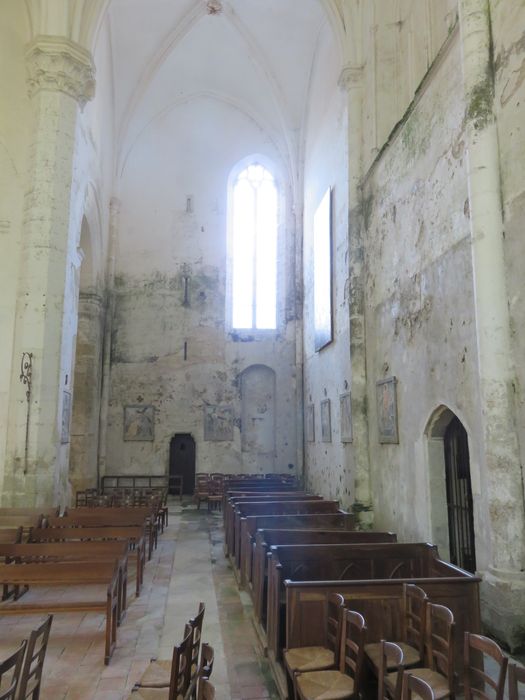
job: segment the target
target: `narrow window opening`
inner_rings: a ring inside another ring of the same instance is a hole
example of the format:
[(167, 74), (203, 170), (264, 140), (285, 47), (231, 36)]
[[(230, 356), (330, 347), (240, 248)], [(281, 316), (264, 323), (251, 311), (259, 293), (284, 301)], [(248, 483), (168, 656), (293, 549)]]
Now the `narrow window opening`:
[(232, 211), (232, 326), (237, 329), (277, 329), (277, 239), (278, 217), (278, 191), (272, 174), (260, 164), (254, 163), (240, 172), (233, 184)]

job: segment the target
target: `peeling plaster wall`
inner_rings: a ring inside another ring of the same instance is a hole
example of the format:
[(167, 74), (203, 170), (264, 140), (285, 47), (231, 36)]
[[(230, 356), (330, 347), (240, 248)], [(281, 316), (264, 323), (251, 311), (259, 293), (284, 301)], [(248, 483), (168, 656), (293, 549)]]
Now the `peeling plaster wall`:
[[(305, 442), (305, 470), (307, 487), (329, 498), (340, 499), (342, 506), (350, 507), (353, 500), (352, 461), (352, 446), (341, 442), (340, 425), (339, 396), (347, 390), (345, 383), (350, 384), (349, 321), (347, 280), (348, 280), (348, 159), (346, 131), (347, 117), (347, 94), (337, 86), (339, 67), (326, 33), (320, 44), (318, 67), (312, 79), (310, 107), (306, 145), (305, 172), (304, 231), (304, 407), (314, 404), (315, 418), (315, 442)], [(333, 273), (333, 343), (315, 353), (313, 315), (314, 286), (313, 219), (317, 208), (328, 187), (333, 187), (332, 265)], [(321, 442), (321, 402), (330, 399), (331, 423), (331, 442)]]
[[(281, 471), (297, 461), (296, 430), (295, 321), (289, 310), (293, 307), (294, 270), (293, 219), (285, 165), (277, 147), (251, 119), (227, 104), (203, 97), (185, 103), (159, 117), (142, 135), (129, 154), (120, 186), (121, 207), (111, 355), (111, 385), (107, 446), (107, 473), (164, 473), (168, 470), (169, 443), (174, 433), (190, 433), (196, 441), (197, 471), (234, 473), (253, 469), (250, 453), (241, 451), (241, 373), (250, 365), (265, 365), (275, 372), (276, 400), (275, 469)], [(284, 205), (279, 230), (279, 332), (240, 333), (230, 332), (227, 322), (227, 204), (228, 178), (233, 167), (242, 159), (257, 152), (274, 162)], [(155, 436), (153, 441), (123, 441), (123, 418), (125, 405), (153, 405), (155, 409)], [(232, 406), (235, 419), (232, 441), (204, 441), (204, 412), (206, 405)], [(184, 277), (188, 280), (186, 303)]]
[(525, 363), (521, 360), (525, 355), (525, 290), (523, 282), (523, 261), (525, 257), (525, 239), (523, 232), (525, 217), (525, 18), (525, 3), (506, 3), (494, 0), (491, 4), (495, 68), (495, 109), (497, 118), (500, 150), (500, 165), (504, 214), (507, 281), (511, 326), (517, 381), (516, 390), (518, 433), (520, 438), (521, 464), (525, 464)]
[[(25, 80), (24, 50), (29, 34), (23, 3), (14, 0), (8, 0), (1, 5), (3, 18), (0, 24), (0, 83), (2, 87), (2, 98), (0, 102), (0, 323), (2, 341), (0, 345), (0, 486), (3, 481), (11, 381), (13, 372), (16, 378), (20, 373), (20, 357), (15, 365), (12, 355), (16, 307), (18, 273), (20, 262), (20, 240), (24, 207), (24, 198), (30, 129), (30, 109)], [(19, 384), (16, 400), (25, 405), (25, 388)], [(24, 447), (22, 442), (20, 449), (23, 454)]]
[(397, 122), (401, 120), (417, 88), (455, 24), (457, 17), (457, 0), (397, 0), (393, 2), (382, 0), (367, 0), (363, 7), (363, 42), (365, 93), (363, 124), (364, 166), (368, 168)]
[[(481, 570), (488, 561), (488, 537), (479, 464), (480, 425), (477, 357), (474, 310), (465, 145), (463, 128), (464, 106), (458, 32), (454, 33), (447, 50), (434, 65), (414, 105), (369, 174), (364, 191), (366, 214), (366, 323), (371, 472), (376, 528), (395, 529), (402, 540), (437, 539), (430, 520), (428, 447), (425, 431), (429, 418), (440, 405), (448, 406), (460, 419), (468, 432), (475, 520), (477, 565)], [(376, 382), (390, 375), (398, 378), (399, 445), (378, 444)]]

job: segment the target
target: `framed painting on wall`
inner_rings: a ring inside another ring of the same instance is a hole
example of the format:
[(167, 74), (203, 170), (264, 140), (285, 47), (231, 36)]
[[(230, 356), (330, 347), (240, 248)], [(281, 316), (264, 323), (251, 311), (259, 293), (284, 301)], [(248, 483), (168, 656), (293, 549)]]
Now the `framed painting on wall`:
[(206, 405), (204, 409), (204, 441), (233, 441), (233, 425), (234, 421), (233, 410), (232, 406), (226, 406)]
[(322, 442), (332, 442), (331, 425), (331, 416), (330, 399), (326, 399), (321, 402), (321, 438)]
[(315, 411), (314, 404), (308, 404), (306, 411), (306, 438), (307, 442), (315, 442)]
[(397, 399), (397, 380), (395, 376), (376, 382), (377, 414), (379, 442), (397, 444), (399, 443), (398, 428)]
[(345, 443), (349, 443), (353, 441), (351, 404), (351, 393), (349, 392), (340, 395), (340, 400), (341, 442)]
[(150, 405), (129, 405), (124, 407), (124, 433), (123, 437), (124, 441), (154, 441), (154, 406)]
[(333, 340), (332, 317), (332, 191), (330, 187), (325, 193), (314, 215), (313, 224), (313, 258), (314, 314), (314, 335), (315, 351), (319, 351)]

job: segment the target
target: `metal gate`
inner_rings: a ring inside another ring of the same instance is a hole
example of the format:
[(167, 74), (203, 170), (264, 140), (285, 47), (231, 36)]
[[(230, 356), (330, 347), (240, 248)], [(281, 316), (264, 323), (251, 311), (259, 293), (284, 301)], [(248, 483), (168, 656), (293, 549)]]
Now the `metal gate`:
[(454, 417), (447, 428), (444, 437), (447, 500), (450, 554), (451, 562), (456, 565), (470, 572), (475, 572), (476, 568), (475, 545), (473, 519), (473, 511), (468, 442), (467, 433), (458, 418)]

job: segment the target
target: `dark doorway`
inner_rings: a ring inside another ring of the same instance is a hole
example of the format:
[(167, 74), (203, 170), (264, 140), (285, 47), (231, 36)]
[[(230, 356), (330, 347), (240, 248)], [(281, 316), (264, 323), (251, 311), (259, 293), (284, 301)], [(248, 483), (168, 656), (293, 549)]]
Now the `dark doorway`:
[[(195, 457), (195, 442), (193, 438), (190, 434), (175, 434), (170, 443), (169, 473), (170, 477), (175, 476), (181, 476), (183, 480), (182, 489), (182, 494), (193, 495), (195, 487), (195, 474), (196, 470)], [(175, 491), (170, 484), (170, 493)]]
[(444, 440), (449, 536), (451, 562), (456, 565), (470, 572), (475, 572), (476, 566), (472, 495), (470, 472), (468, 441), (467, 433), (458, 418), (454, 417), (445, 431)]

